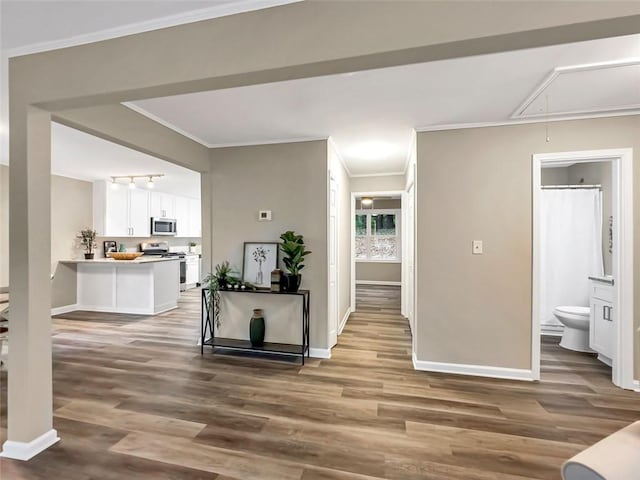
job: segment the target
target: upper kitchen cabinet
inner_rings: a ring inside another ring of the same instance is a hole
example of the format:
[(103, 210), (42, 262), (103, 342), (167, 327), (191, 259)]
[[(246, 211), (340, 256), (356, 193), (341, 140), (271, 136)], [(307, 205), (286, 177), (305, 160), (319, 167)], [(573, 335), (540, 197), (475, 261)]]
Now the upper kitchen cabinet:
[(105, 181), (95, 181), (93, 188), (93, 210), (94, 228), (99, 236), (132, 237), (150, 237), (150, 205), (149, 192), (142, 190), (132, 190), (121, 187), (115, 190), (109, 187)]
[(189, 213), (190, 237), (201, 237), (201, 199), (189, 199)]
[(175, 196), (175, 217), (177, 221), (177, 237), (201, 237), (201, 206), (200, 199), (194, 199), (185, 197)]
[(138, 237), (150, 237), (150, 214), (149, 210), (150, 206), (150, 197), (149, 192), (142, 190), (137, 189), (133, 190), (129, 190), (129, 225), (131, 229), (131, 236)]
[(150, 197), (150, 216), (158, 218), (176, 218), (175, 203), (175, 196), (170, 194), (159, 192), (151, 192)]
[(189, 208), (189, 199), (185, 197), (175, 196), (175, 218), (177, 221), (177, 237), (191, 237), (190, 233)]

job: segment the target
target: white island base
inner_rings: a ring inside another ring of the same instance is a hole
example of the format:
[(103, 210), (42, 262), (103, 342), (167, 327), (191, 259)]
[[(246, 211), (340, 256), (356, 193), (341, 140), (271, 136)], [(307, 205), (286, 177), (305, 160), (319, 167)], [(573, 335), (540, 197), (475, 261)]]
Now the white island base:
[(126, 261), (118, 261), (109, 259), (65, 262), (77, 264), (77, 310), (130, 314), (153, 315), (177, 308), (180, 294), (179, 287), (179, 260), (175, 258)]

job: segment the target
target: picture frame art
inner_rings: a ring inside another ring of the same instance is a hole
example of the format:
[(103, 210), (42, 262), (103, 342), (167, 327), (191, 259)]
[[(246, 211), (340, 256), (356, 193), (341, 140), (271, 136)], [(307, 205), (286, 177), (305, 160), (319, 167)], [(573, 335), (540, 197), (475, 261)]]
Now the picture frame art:
[(277, 268), (279, 259), (279, 250), (280, 244), (276, 242), (244, 242), (242, 276), (242, 281), (252, 284), (258, 288), (271, 288), (271, 272)]

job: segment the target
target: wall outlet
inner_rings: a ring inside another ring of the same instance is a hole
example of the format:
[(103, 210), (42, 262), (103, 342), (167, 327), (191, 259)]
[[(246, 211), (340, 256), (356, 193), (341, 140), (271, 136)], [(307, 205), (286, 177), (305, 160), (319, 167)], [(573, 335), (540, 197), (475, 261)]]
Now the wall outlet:
[(472, 254), (476, 255), (480, 255), (483, 254), (483, 241), (479, 240), (474, 240), (472, 243)]
[(272, 211), (270, 210), (262, 210), (264, 211), (259, 211), (258, 217), (258, 221), (271, 221), (272, 219)]

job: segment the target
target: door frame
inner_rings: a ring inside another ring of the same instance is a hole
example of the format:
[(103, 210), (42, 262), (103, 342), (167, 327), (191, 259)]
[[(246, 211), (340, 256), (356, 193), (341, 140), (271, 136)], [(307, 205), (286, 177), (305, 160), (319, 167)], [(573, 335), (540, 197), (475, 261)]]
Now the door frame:
[(612, 161), (612, 185), (614, 189), (612, 212), (615, 218), (613, 235), (616, 240), (614, 245), (613, 272), (616, 285), (616, 304), (619, 312), (614, 344), (616, 348), (612, 369), (612, 382), (619, 387), (632, 390), (639, 390), (639, 385), (634, 379), (634, 333), (633, 222), (633, 150), (629, 148), (533, 154), (532, 159), (532, 222), (533, 232), (532, 271), (532, 338), (531, 355), (532, 375), (534, 380), (540, 380), (540, 323), (539, 319), (540, 279), (539, 251), (540, 247), (540, 203), (541, 169), (543, 164), (558, 163), (588, 163), (600, 161)]
[[(350, 221), (351, 227), (350, 237), (351, 251), (351, 293), (350, 306), (351, 312), (356, 312), (356, 263), (355, 240), (355, 224), (356, 198), (364, 196), (387, 196), (391, 195), (401, 197), (401, 224), (400, 229), (402, 238), (404, 239), (405, 224), (404, 226), (405, 217), (403, 213), (404, 209), (402, 202), (404, 199), (404, 190), (393, 190), (391, 191), (377, 191), (351, 192), (351, 208), (350, 206), (351, 217)], [(404, 281), (404, 272), (401, 270), (401, 289), (405, 288)], [(401, 262), (401, 268), (404, 269), (404, 262)]]
[[(327, 225), (327, 261), (328, 268), (327, 272), (328, 304), (328, 317), (327, 340), (329, 352), (336, 344), (340, 332), (340, 316), (339, 312), (340, 308), (339, 265), (340, 252), (339, 231), (340, 214), (338, 194), (339, 196), (339, 183), (335, 175), (329, 171), (328, 186)], [(335, 292), (334, 304), (332, 309), (331, 294), (331, 284), (332, 280), (331, 275), (331, 249), (332, 239), (334, 244), (335, 252), (336, 285)], [(334, 199), (335, 205), (335, 218), (333, 232), (331, 226), (331, 186), (332, 182), (335, 186), (335, 195)], [(333, 328), (335, 325), (335, 344), (333, 341)]]

